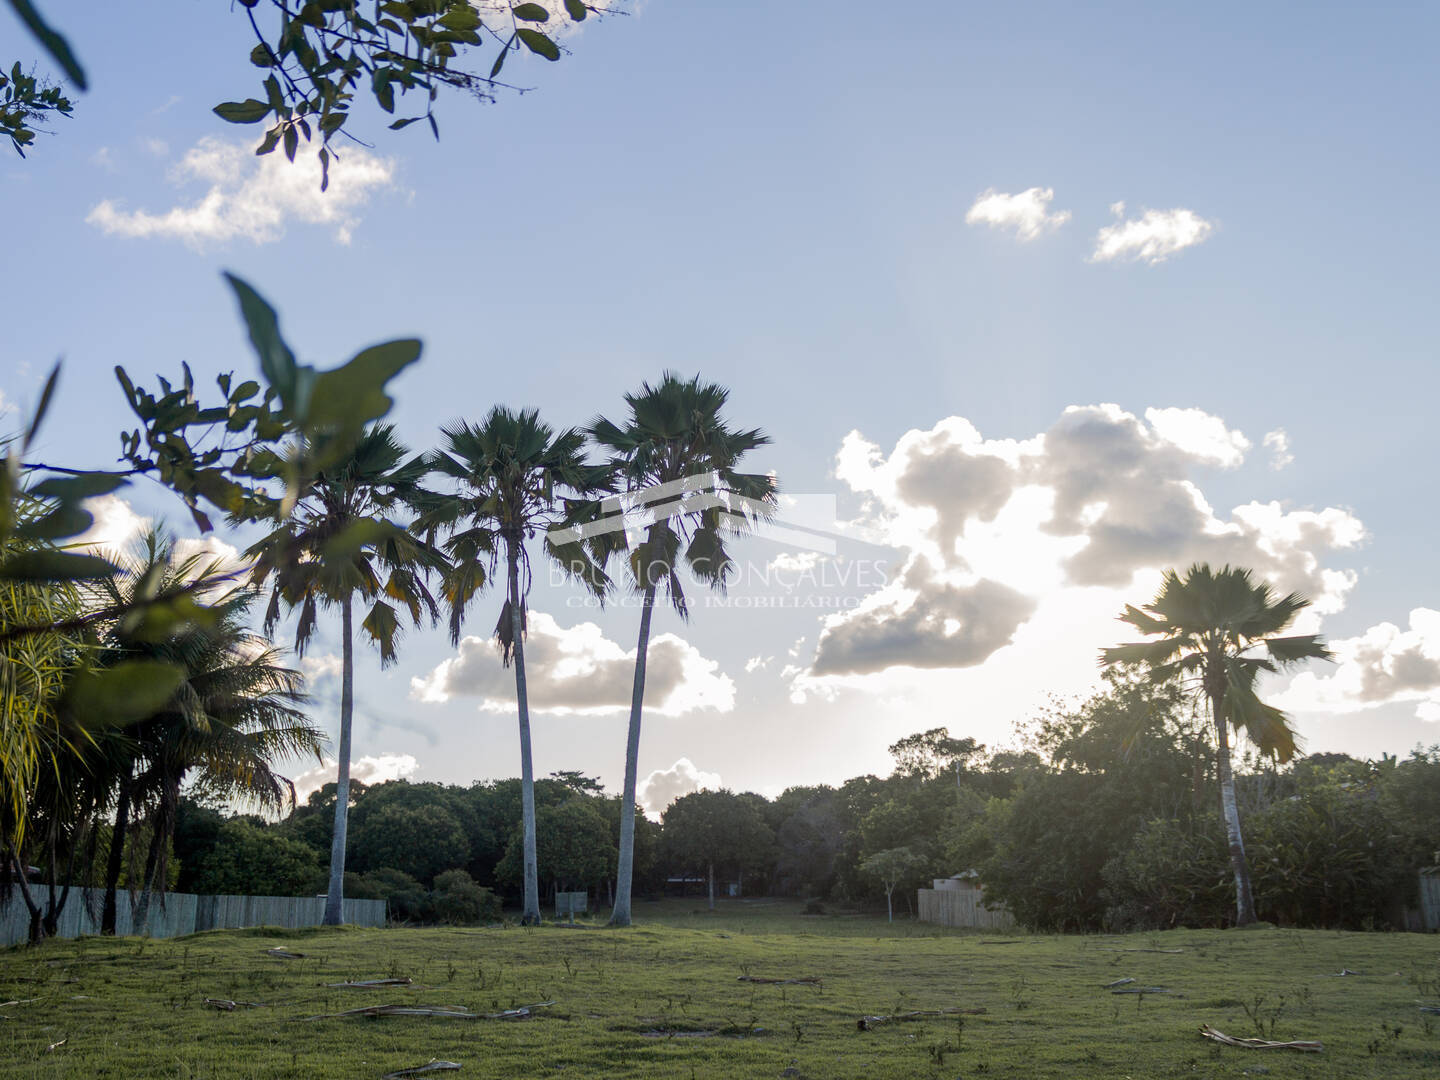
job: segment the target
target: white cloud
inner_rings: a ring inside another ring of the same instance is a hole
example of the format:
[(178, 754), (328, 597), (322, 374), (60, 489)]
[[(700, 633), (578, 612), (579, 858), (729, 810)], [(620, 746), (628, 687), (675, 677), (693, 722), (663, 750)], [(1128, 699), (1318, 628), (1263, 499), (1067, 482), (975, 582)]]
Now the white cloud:
[(16, 411), (16, 407), (7, 397), (3, 390), (0, 390), (0, 417)]
[(649, 816), (658, 818), (668, 806), (681, 796), (702, 790), (716, 790), (722, 786), (721, 777), (717, 774), (700, 771), (688, 758), (681, 757), (669, 769), (652, 771), (637, 787), (637, 799)]
[(941, 674), (968, 671), (970, 681), (988, 683), (991, 671), (1015, 668), (1022, 656), (1038, 670), (1055, 671), (1060, 642), (1083, 662), (1072, 672), (1082, 688), (1095, 678), (1094, 652), (1124, 634), (1112, 620), (1125, 603), (1149, 599), (1164, 569), (1198, 561), (1247, 566), (1279, 588), (1298, 590), (1315, 600), (1296, 632), (1310, 632), (1324, 615), (1341, 610), (1357, 579), (1355, 571), (1324, 565), (1326, 555), (1355, 549), (1367, 536), (1360, 520), (1344, 508), (1298, 509), (1256, 500), (1217, 513), (1195, 481), (1201, 467), (1239, 465), (1251, 443), (1239, 432), (1199, 409), (1151, 409), (1141, 418), (1112, 405), (1068, 407), (1049, 429), (1026, 439), (987, 439), (967, 420), (957, 416), (903, 435), (889, 454), (852, 431), (837, 455), (837, 475), (868, 500), (865, 526), (902, 553), (903, 569), (853, 609), (826, 617), (812, 664), (791, 683), (801, 699), (827, 687), (938, 686)]
[(1199, 460), (1209, 462), (1224, 468), (1235, 468), (1241, 465), (1252, 444), (1240, 431), (1228, 429), (1223, 420), (1196, 408), (1146, 409), (1145, 417), (1159, 437)]
[(107, 172), (114, 172), (116, 168), (110, 148), (106, 146), (101, 146), (91, 156), (89, 160), (92, 165)]
[(339, 677), (342, 672), (342, 658), (334, 654), (325, 653), (305, 655), (299, 662), (300, 669), (309, 683), (318, 682), (322, 680)]
[(289, 222), (333, 226), (338, 242), (348, 244), (359, 219), (359, 212), (375, 192), (394, 186), (395, 162), (358, 149), (349, 149), (331, 165), (329, 191), (320, 191), (321, 170), (311, 146), (291, 164), (279, 151), (258, 158), (251, 147), (206, 136), (187, 152), (169, 176), (173, 184), (208, 183), (208, 189), (198, 201), (159, 213), (121, 210), (112, 199), (101, 201), (85, 220), (111, 234), (134, 237), (166, 237), (179, 239), (198, 250), (208, 244), (240, 239), (259, 245), (280, 240)]
[(1271, 468), (1278, 471), (1293, 463), (1294, 456), (1290, 449), (1289, 437), (1283, 428), (1279, 428), (1267, 433), (1263, 438), (1263, 446), (1271, 451)]
[(1328, 642), (1337, 659), (1333, 673), (1324, 675), (1309, 671), (1300, 673), (1283, 693), (1273, 698), (1273, 704), (1287, 710), (1338, 713), (1350, 713), (1398, 702), (1416, 702), (1416, 716), (1426, 721), (1440, 721), (1440, 611), (1418, 607), (1410, 612), (1408, 631), (1386, 621), (1372, 627), (1359, 636)]
[(1001, 193), (992, 188), (980, 193), (966, 215), (967, 224), (985, 224), (997, 228), (1013, 228), (1018, 239), (1029, 242), (1045, 232), (1056, 230), (1071, 218), (1069, 210), (1050, 213), (1050, 205), (1054, 197), (1054, 189), (1033, 187), (1017, 194)]
[(746, 661), (745, 668), (746, 673), (751, 673), (765, 668), (774, 660), (774, 656), (767, 656), (757, 655), (750, 658)]
[(1115, 224), (1102, 227), (1096, 235), (1094, 250), (1089, 258), (1090, 262), (1124, 261), (1144, 261), (1152, 265), (1157, 264), (1185, 249), (1203, 243), (1214, 230), (1214, 224), (1200, 217), (1191, 210), (1180, 208), (1164, 211), (1146, 210), (1141, 217), (1124, 220), (1125, 204), (1120, 202), (1112, 205), (1112, 212), (1122, 219)]
[(66, 543), (90, 548), (107, 557), (113, 558), (125, 555), (132, 544), (152, 526), (152, 519), (137, 513), (125, 499), (118, 495), (108, 494), (84, 500), (82, 505), (94, 518), (92, 526), (82, 534)]
[[(369, 785), (406, 778), (418, 771), (418, 760), (410, 754), (384, 752), (377, 755), (366, 755), (351, 763), (351, 779)], [(334, 759), (326, 758), (324, 763), (294, 777), (298, 801), (303, 804), (313, 792), (317, 791), (326, 784), (336, 782), (338, 774), (338, 762)]]
[[(598, 624), (586, 622), (564, 629), (547, 613), (531, 611), (525, 644), (529, 702), (533, 711), (559, 714), (597, 715), (629, 710), (633, 685), (635, 653), (606, 638)], [(736, 704), (734, 680), (720, 671), (718, 662), (704, 658), (696, 648), (674, 634), (663, 634), (651, 640), (647, 656), (646, 712), (675, 715), (706, 709), (730, 713)], [(411, 697), (424, 702), (443, 703), (457, 697), (476, 697), (485, 711), (512, 712), (515, 708), (514, 671), (504, 668), (494, 641), (469, 635), (461, 641), (457, 655), (442, 662), (424, 677), (411, 680)]]
[(147, 137), (141, 140), (141, 145), (153, 156), (162, 158), (168, 156), (170, 151), (169, 145), (165, 140), (155, 137)]

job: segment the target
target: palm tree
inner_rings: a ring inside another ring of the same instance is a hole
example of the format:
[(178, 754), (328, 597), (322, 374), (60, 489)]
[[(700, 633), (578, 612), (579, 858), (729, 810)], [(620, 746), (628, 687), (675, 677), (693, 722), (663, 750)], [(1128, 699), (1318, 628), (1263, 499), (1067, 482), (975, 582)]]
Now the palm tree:
[(353, 604), (357, 597), (369, 607), (360, 629), (378, 647), (383, 668), (394, 662), (402, 627), (397, 605), (404, 608), (412, 624), (439, 620), (439, 608), (423, 579), (429, 572), (444, 570), (443, 555), (385, 516), (392, 511), (415, 508), (427, 497), (422, 482), (429, 469), (420, 455), (409, 459), (391, 424), (371, 426), (345, 455), (314, 477), (299, 494), (290, 517), (244, 553), (253, 560), (252, 579), (257, 587), (274, 578), (263, 627), (267, 636), (282, 617), (282, 609), (298, 612), (294, 648), (302, 657), (315, 632), (320, 607), (340, 608), (342, 661), (337, 796), (324, 924), (339, 925), (343, 920), (343, 880), (348, 816), (353, 705)]
[(1318, 635), (1278, 636), (1310, 602), (1294, 592), (1278, 599), (1269, 584), (1253, 582), (1250, 570), (1225, 566), (1216, 572), (1207, 564), (1193, 564), (1183, 578), (1173, 569), (1166, 572), (1158, 595), (1142, 610), (1128, 604), (1119, 619), (1158, 639), (1102, 649), (1102, 665), (1139, 665), (1156, 684), (1180, 680), (1194, 696), (1206, 700), (1215, 732), (1222, 807), (1237, 895), (1237, 925), (1251, 924), (1256, 918), (1231, 765), (1229, 727), (1244, 733), (1264, 755), (1286, 763), (1297, 751), (1296, 736), (1285, 713), (1260, 701), (1255, 688), (1260, 673), (1286, 670), (1311, 659), (1333, 659)]
[[(605, 491), (607, 471), (585, 462), (583, 434), (574, 428), (557, 433), (532, 410), (513, 411), (497, 405), (478, 426), (462, 421), (442, 430), (446, 447), (429, 456), (430, 467), (458, 483), (459, 494), (436, 496), (433, 505), (413, 526), (432, 540), (438, 529), (452, 532), (444, 547), (450, 561), (444, 589), (450, 608), (451, 644), (458, 644), (466, 606), (496, 570), (502, 550), (506, 567), (506, 598), (494, 631), (507, 667), (514, 660), (522, 776), (523, 898), (522, 925), (540, 922), (535, 800), (524, 648), (527, 597), (533, 579), (526, 541), (562, 523), (568, 505)], [(546, 535), (546, 552), (572, 570), (579, 550), (558, 548)], [(580, 565), (591, 570), (581, 576), (601, 595), (606, 583), (602, 572), (582, 557)]]
[(135, 931), (143, 933), (152, 892), (164, 890), (167, 858), (183, 784), (191, 776), (199, 788), (220, 798), (247, 802), (263, 810), (278, 811), (294, 801), (293, 785), (275, 770), (281, 759), (312, 756), (319, 762), (325, 738), (299, 707), (304, 703), (302, 675), (282, 665), (277, 651), (246, 627), (255, 592), (234, 586), (216, 561), (206, 564), (199, 555), (176, 561), (171, 543), (155, 531), (146, 536), (142, 556), (96, 587), (101, 605), (129, 609), (147, 591), (171, 589), (190, 581), (213, 586), (198, 593), (208, 600), (205, 620), (183, 624), (159, 639), (129, 635), (123, 620), (109, 626), (98, 662), (112, 665), (141, 658), (175, 665), (184, 677), (170, 699), (148, 717), (97, 741), (89, 758), (90, 772), (115, 782), (116, 822), (107, 874), (105, 920), (114, 931), (114, 892), (129, 815), (135, 810), (148, 809), (150, 839), (135, 916)]
[[(628, 562), (633, 585), (641, 595), (641, 614), (627, 743), (615, 901), (610, 924), (630, 926), (635, 818), (625, 809), (635, 806), (639, 746), (651, 621), (657, 591), (661, 585), (681, 620), (688, 619), (688, 606), (679, 572), (684, 566), (702, 583), (722, 590), (732, 562), (725, 544), (726, 537), (770, 516), (776, 503), (776, 482), (771, 475), (738, 473), (736, 466), (745, 454), (771, 441), (761, 430), (733, 430), (720, 415), (730, 392), (720, 385), (665, 372), (658, 385), (643, 384), (639, 392), (625, 396), (631, 414), (623, 427), (600, 416), (592, 422), (588, 434), (607, 451), (616, 487), (625, 490), (650, 519)], [(623, 530), (608, 534), (617, 542), (624, 538)]]

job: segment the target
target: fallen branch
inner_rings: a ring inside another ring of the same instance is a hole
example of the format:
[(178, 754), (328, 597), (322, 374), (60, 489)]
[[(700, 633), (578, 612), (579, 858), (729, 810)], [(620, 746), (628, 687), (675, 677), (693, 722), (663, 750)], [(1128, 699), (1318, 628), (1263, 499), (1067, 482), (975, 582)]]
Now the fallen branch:
[(981, 1015), (987, 1012), (987, 1008), (965, 1008), (953, 1007), (939, 1010), (919, 1010), (891, 1015), (874, 1015), (861, 1017), (857, 1022), (857, 1029), (864, 1031), (872, 1030), (887, 1023), (908, 1021), (926, 1018), (956, 1015)]
[(1339, 972), (1327, 975), (1326, 977), (1336, 977), (1359, 976), (1363, 975), (1363, 973), (1353, 971), (1347, 968), (1342, 968)]
[(428, 1064), (394, 1071), (383, 1075), (379, 1080), (400, 1080), (400, 1078), (440, 1071), (452, 1071), (461, 1069), (460, 1063), (433, 1059)]
[(1423, 1012), (1440, 1014), (1440, 1006), (1433, 1006), (1421, 1004), (1417, 1007)]
[(1111, 989), (1133, 983), (1137, 980), (1133, 978), (1121, 978), (1105, 985), (1103, 988), (1107, 989)]
[(242, 1007), (252, 1008), (257, 1007), (267, 1007), (262, 1003), (226, 999), (208, 998), (203, 999), (203, 1004), (221, 1011), (232, 1011)]
[(484, 1015), (471, 1012), (463, 1006), (407, 1006), (388, 1004), (363, 1007), (330, 1014), (319, 1014), (312, 1016), (297, 1018), (304, 1021), (357, 1017), (406, 1016), (419, 1016), (467, 1019), (483, 1019)]
[(774, 985), (786, 985), (799, 984), (820, 986), (822, 982), (819, 977), (775, 978), (742, 975), (736, 981)]
[(529, 1018), (534, 1010), (554, 1005), (555, 1001), (546, 1001), (489, 1014), (473, 1013), (463, 1006), (412, 1006), (391, 1004), (368, 1006), (335, 1013), (296, 1018), (305, 1021), (357, 1017), (410, 1016), (421, 1016), (476, 1020), (512, 1020)]
[(400, 978), (384, 978), (369, 980), (350, 981), (326, 984), (329, 988), (374, 988), (394, 986), (409, 986), (414, 981), (409, 976)]
[(61, 1046), (68, 1042), (68, 1037), (57, 1042), (48, 1045), (46, 1049), (46, 1053), (52, 1052)]
[(1229, 1036), (1208, 1025), (1203, 1025), (1200, 1030), (1202, 1037), (1227, 1045), (1249, 1049), (1291, 1049), (1304, 1052), (1322, 1052), (1323, 1044), (1318, 1041), (1295, 1041), (1283, 1042), (1252, 1038), (1237, 1038)]
[(275, 958), (296, 959), (303, 959), (305, 954), (297, 953), (276, 947), (265, 950), (265, 954)]
[(980, 945), (1006, 945), (1020, 943), (1024, 939), (1014, 938), (1013, 939), (995, 940), (981, 940), (976, 943)]
[(1165, 987), (1129, 987), (1111, 990), (1112, 994), (1170, 994), (1175, 992), (1166, 988)]

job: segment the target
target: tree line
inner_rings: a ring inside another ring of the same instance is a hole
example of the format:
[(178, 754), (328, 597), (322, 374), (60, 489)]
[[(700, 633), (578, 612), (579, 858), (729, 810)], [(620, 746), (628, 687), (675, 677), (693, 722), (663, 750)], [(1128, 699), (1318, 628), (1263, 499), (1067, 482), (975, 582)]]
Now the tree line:
[[(1086, 931), (1230, 926), (1237, 922), (1235, 885), (1219, 802), (1220, 777), (1208, 727), (1173, 684), (1156, 688), (1131, 675), (1116, 675), (1090, 700), (1049, 710), (1024, 729), (1022, 749), (993, 751), (938, 727), (895, 742), (889, 776), (861, 775), (838, 785), (800, 785), (771, 798), (751, 792), (701, 791), (677, 798), (656, 822), (636, 812), (635, 886), (639, 895), (770, 895), (809, 899), (812, 911), (839, 905), (913, 912), (914, 889), (971, 870), (985, 886), (987, 901), (1005, 904), (1021, 924), (1039, 930)], [(1369, 929), (1393, 926), (1416, 900), (1417, 872), (1435, 863), (1440, 823), (1440, 748), (1370, 761), (1339, 754), (1300, 755), (1283, 767), (1251, 750), (1233, 772), (1237, 803), (1245, 818), (1257, 917), (1280, 925)], [(461, 785), (399, 781), (353, 787), (347, 894), (389, 900), (392, 917), (408, 921), (491, 921), (523, 901), (519, 779)], [(184, 891), (303, 894), (323, 884), (336, 788), (329, 784), (280, 821), (235, 816), (193, 800), (183, 804), (175, 851)], [(584, 889), (602, 909), (612, 899), (621, 801), (578, 772), (565, 772), (535, 782), (542, 894)]]
[[(67, 896), (52, 887), (48, 913), (28, 887), (26, 864), (71, 865), (100, 820), (114, 820), (117, 847), (134, 812), (145, 806), (152, 853), (141, 876), (143, 897), (162, 889), (181, 782), (189, 772), (220, 771), (218, 750), (197, 736), (220, 728), (222, 708), (243, 702), (288, 723), (288, 741), (266, 730), (259, 763), (223, 762), (249, 782), (289, 754), (319, 752), (319, 733), (302, 720), (300, 676), (281, 666), (267, 639), (284, 619), (293, 618), (295, 651), (302, 656), (327, 612), (338, 615), (342, 655), (337, 795), (334, 799), (326, 922), (339, 923), (344, 892), (355, 639), (369, 640), (384, 666), (394, 662), (402, 629), (447, 621), (455, 641), (474, 603), (490, 588), (503, 593), (494, 636), (514, 673), (520, 735), (523, 920), (539, 920), (538, 865), (524, 644), (533, 542), (597, 598), (630, 588), (641, 598), (633, 698), (626, 747), (625, 805), (634, 805), (650, 626), (659, 599), (688, 618), (687, 584), (723, 587), (731, 563), (729, 540), (770, 515), (776, 502), (775, 477), (740, 471), (741, 459), (770, 440), (762, 431), (731, 426), (724, 414), (729, 392), (719, 385), (670, 373), (625, 397), (626, 414), (557, 432), (533, 411), (494, 407), (481, 422), (456, 421), (433, 452), (411, 453), (380, 418), (391, 408), (386, 384), (420, 356), (418, 340), (384, 342), (327, 372), (299, 363), (284, 340), (275, 311), (245, 282), (229, 277), (267, 385), (220, 375), (217, 399), (202, 403), (187, 365), (178, 384), (159, 377), (153, 393), (118, 367), (117, 377), (139, 426), (120, 435), (123, 470), (95, 471), (25, 460), (58, 383), (53, 371), (26, 432), (6, 442), (6, 467), (0, 478), (0, 579), (13, 585), (0, 616), (5, 721), (0, 742), (5, 879), (17, 883), (40, 934)], [(170, 547), (155, 538), (138, 566), (74, 548), (93, 520), (85, 499), (117, 490), (138, 477), (154, 478), (177, 494), (204, 532), (218, 510), (229, 526), (269, 530), (244, 551), (242, 570), (174, 563)], [(198, 655), (208, 649), (234, 665), (265, 655), (268, 683), (250, 689), (236, 685), (212, 708), (196, 689)], [(619, 815), (612, 922), (627, 926), (636, 846), (634, 815)], [(264, 595), (264, 639), (242, 633), (235, 621)], [(248, 714), (236, 731), (258, 741), (267, 720)], [(272, 795), (240, 785), (224, 794), (264, 802)], [(116, 854), (105, 878), (112, 898), (120, 873)], [(88, 777), (84, 798), (71, 773)]]

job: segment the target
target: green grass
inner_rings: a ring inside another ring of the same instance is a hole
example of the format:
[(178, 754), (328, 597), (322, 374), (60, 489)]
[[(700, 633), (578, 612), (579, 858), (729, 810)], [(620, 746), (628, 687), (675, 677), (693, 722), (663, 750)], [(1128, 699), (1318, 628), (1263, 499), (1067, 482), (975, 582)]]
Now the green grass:
[[(1440, 1016), (1419, 1011), (1417, 1001), (1440, 1005), (1440, 940), (1432, 936), (1277, 930), (1191, 931), (1111, 937), (1001, 936), (841, 915), (809, 917), (787, 902), (728, 902), (710, 916), (700, 900), (636, 906), (637, 926), (627, 931), (561, 928), (218, 931), (170, 941), (92, 938), (0, 952), (0, 1000), (38, 999), (0, 1009), (0, 1077), (371, 1077), (438, 1058), (463, 1063), (462, 1077), (800, 1078), (1201, 1077), (1429, 1077), (1440, 1075)], [(397, 1017), (303, 1021), (295, 1018), (388, 1002), (460, 1005), (487, 1012), (549, 999), (558, 1003), (538, 1018), (513, 1022)], [(1204, 1022), (1232, 1035), (1323, 1040), (1325, 1052), (1253, 1051), (1212, 1045), (1196, 1033)], [(856, 1030), (861, 1015), (949, 1007), (986, 1008), (985, 1014), (892, 1024), (870, 1032)], [(340, 990), (326, 982), (409, 975), (417, 986), (395, 990)], [(744, 974), (766, 977), (820, 976), (822, 987), (760, 985), (736, 981)], [(1103, 986), (1125, 977), (1175, 994), (1113, 995)], [(262, 1002), (263, 1008), (221, 1013), (203, 1005), (206, 996)], [(273, 945), (306, 954), (301, 960), (273, 959), (263, 952)]]

